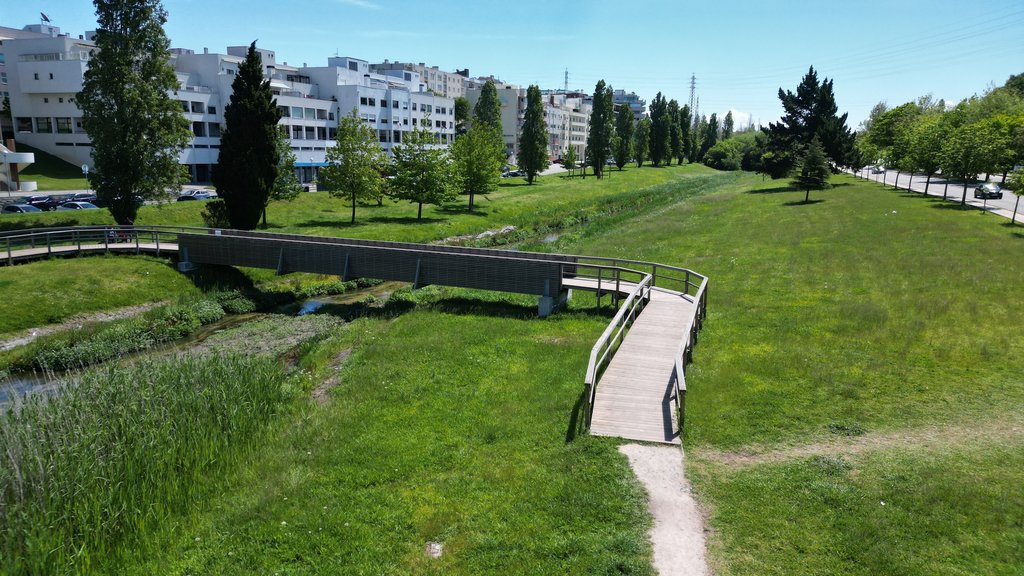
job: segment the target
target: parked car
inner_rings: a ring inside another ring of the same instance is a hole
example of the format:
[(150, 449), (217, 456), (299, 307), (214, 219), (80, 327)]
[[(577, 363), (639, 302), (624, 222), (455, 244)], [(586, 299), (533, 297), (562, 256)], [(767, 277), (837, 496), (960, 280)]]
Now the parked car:
[(85, 202), (93, 204), (97, 203), (98, 199), (96, 194), (91, 192), (84, 192), (80, 193), (76, 193), (69, 195), (65, 201), (65, 203), (70, 202)]
[(29, 204), (41, 210), (46, 211), (54, 210), (60, 203), (53, 197), (45, 195), (36, 195), (34, 196), (30, 196), (26, 199), (25, 203)]
[(198, 191), (191, 191), (188, 193), (184, 193), (177, 198), (177, 202), (188, 201), (193, 201), (214, 199), (217, 198), (217, 194), (212, 192)]
[(1000, 186), (993, 183), (984, 183), (975, 188), (974, 193), (974, 198), (979, 199), (1001, 199), (1004, 197)]
[(70, 202), (66, 202), (57, 207), (56, 209), (61, 211), (70, 210), (99, 209), (97, 208), (99, 207), (89, 202), (79, 201), (72, 201)]
[(9, 204), (0, 209), (0, 213), (7, 214), (33, 213), (43, 211), (38, 208), (29, 204)]

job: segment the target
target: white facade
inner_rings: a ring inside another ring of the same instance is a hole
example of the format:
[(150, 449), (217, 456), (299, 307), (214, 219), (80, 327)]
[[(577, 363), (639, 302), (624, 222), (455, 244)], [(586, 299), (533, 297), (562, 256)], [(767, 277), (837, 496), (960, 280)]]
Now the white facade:
[[(260, 49), (263, 66), (282, 116), (280, 125), (296, 155), (300, 181), (314, 181), (318, 168), (325, 165), (326, 150), (333, 145), (339, 117), (354, 110), (376, 129), (382, 148), (389, 151), (411, 130), (427, 123), (442, 147), (454, 140), (454, 99), (432, 94), (418, 74), (395, 70), (384, 74), (370, 73), (368, 62), (352, 58), (329, 58), (327, 67), (296, 67), (278, 63), (273, 50)], [(90, 141), (81, 124), (81, 112), (74, 103), (95, 45), (89, 40), (42, 36), (6, 40), (3, 46), (7, 67), (13, 122), (17, 140), (55, 155), (76, 165), (91, 164)], [(207, 183), (219, 152), (224, 109), (230, 100), (231, 87), (249, 47), (228, 47), (227, 54), (199, 53), (186, 49), (172, 49), (171, 58), (180, 85), (170, 95), (179, 102), (194, 135), (180, 157), (180, 162), (188, 166), (194, 182)]]
[(441, 70), (436, 66), (427, 66), (422, 62), (417, 64), (398, 62), (390, 62), (386, 59), (383, 63), (370, 65), (370, 71), (382, 74), (388, 74), (392, 72), (410, 72), (418, 74), (422, 82), (426, 85), (427, 89), (438, 95), (450, 98), (465, 97), (467, 88), (466, 83), (469, 74), (468, 69), (454, 72), (448, 72)]
[[(589, 120), (592, 107), (588, 95), (574, 92), (549, 92), (542, 94), (545, 121), (549, 135), (548, 150), (549, 158), (554, 159), (562, 158), (570, 145), (576, 148), (577, 158), (583, 158), (589, 131)], [(503, 84), (496, 87), (501, 109), (502, 129), (508, 155), (514, 158), (518, 153), (518, 141), (525, 115), (527, 99), (527, 90), (511, 85)], [(479, 99), (482, 88), (475, 87), (468, 90), (467, 97), (473, 107)]]

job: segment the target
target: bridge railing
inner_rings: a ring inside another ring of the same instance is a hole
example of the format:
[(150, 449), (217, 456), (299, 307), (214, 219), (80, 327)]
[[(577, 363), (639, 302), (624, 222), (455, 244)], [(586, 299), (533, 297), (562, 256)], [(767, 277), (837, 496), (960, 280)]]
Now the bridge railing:
[(161, 245), (175, 245), (179, 233), (191, 230), (184, 227), (156, 226), (145, 227), (108, 225), (102, 226), (67, 227), (12, 231), (0, 233), (0, 240), (3, 252), (0, 256), (5, 264), (14, 264), (16, 251), (36, 249), (40, 255), (65, 254), (73, 254), (85, 251), (112, 250), (141, 252), (144, 245), (147, 251), (155, 250), (159, 254)]
[[(622, 342), (628, 329), (649, 301), (652, 279), (652, 275), (643, 275), (627, 295), (613, 318), (591, 349), (585, 378), (586, 422), (589, 427), (592, 418), (597, 386), (601, 374)], [(597, 270), (606, 270), (612, 267), (599, 266)], [(634, 270), (616, 269), (635, 274)]]
[(674, 360), (673, 383), (677, 407), (679, 411), (679, 430), (683, 430), (685, 419), (686, 373), (686, 368), (692, 360), (692, 352), (695, 345), (706, 314), (707, 284), (707, 278), (703, 276), (694, 299), (696, 303), (694, 314), (687, 321), (683, 331), (684, 336), (676, 353)]

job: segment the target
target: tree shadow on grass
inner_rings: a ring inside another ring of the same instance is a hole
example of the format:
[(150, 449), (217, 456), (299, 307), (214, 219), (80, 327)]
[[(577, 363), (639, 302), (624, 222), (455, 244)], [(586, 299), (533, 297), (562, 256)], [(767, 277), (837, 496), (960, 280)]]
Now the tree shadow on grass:
[(942, 210), (968, 211), (973, 209), (974, 207), (969, 205), (965, 206), (961, 205), (958, 200), (952, 200), (943, 201), (939, 199), (940, 201), (933, 204), (930, 208)]
[(814, 199), (806, 200), (808, 201), (803, 200), (787, 202), (782, 205), (786, 206), (797, 206), (810, 205), (824, 202), (824, 199)]
[(457, 296), (446, 297), (425, 305), (430, 309), (457, 315), (479, 315), (505, 318), (522, 319), (530, 319), (538, 317), (538, 311), (536, 306), (504, 301), (496, 301)]
[(784, 185), (782, 186), (777, 186), (769, 188), (758, 188), (752, 189), (747, 192), (749, 194), (770, 194), (790, 192), (798, 192), (797, 188), (792, 186)]
[[(472, 210), (468, 210), (468, 206), (465, 204), (449, 204), (437, 208), (436, 211), (444, 214), (459, 215), (469, 215), (483, 217), (489, 216), (488, 212), (481, 210), (477, 207)], [(475, 203), (479, 205), (479, 197)]]
[(444, 222), (449, 220), (446, 218), (439, 218), (425, 217), (418, 219), (415, 217), (401, 217), (375, 216), (366, 219), (366, 221), (374, 223), (393, 224), (424, 224)]
[(585, 409), (587, 400), (586, 396), (587, 392), (586, 387), (583, 387), (571, 411), (568, 425), (565, 436), (565, 443), (570, 443), (574, 441), (577, 436), (585, 434), (586, 430), (586, 411)]
[(366, 223), (357, 219), (357, 220), (354, 224), (348, 220), (338, 221), (308, 220), (305, 222), (294, 224), (295, 227), (302, 228), (321, 228), (344, 229), (348, 229), (355, 228), (367, 225)]

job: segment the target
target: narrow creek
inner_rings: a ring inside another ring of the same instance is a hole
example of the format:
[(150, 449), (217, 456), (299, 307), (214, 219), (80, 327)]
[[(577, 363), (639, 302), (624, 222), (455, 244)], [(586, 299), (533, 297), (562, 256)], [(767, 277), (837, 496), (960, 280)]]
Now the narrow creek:
[[(121, 361), (186, 351), (202, 343), (212, 336), (276, 314), (284, 314), (294, 316), (303, 316), (315, 313), (326, 306), (355, 304), (371, 296), (379, 298), (387, 298), (391, 293), (407, 284), (399, 282), (385, 282), (380, 284), (336, 295), (317, 296), (288, 304), (271, 311), (228, 315), (217, 321), (203, 326), (187, 337), (118, 358), (112, 361)], [(0, 379), (0, 408), (25, 394), (53, 394), (59, 391), (61, 385), (74, 372), (49, 371), (45, 372), (15, 373)], [(89, 368), (96, 368), (104, 364), (97, 364)]]

